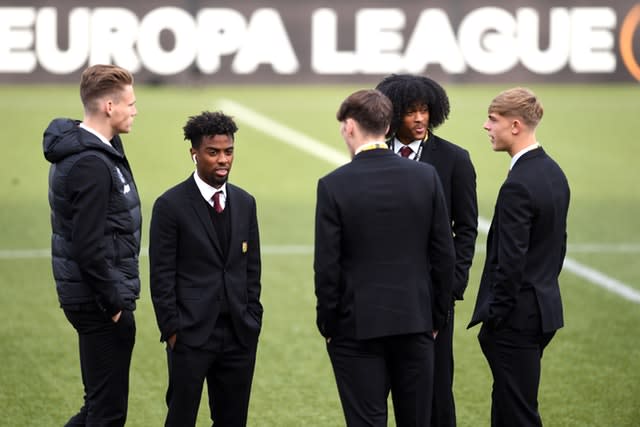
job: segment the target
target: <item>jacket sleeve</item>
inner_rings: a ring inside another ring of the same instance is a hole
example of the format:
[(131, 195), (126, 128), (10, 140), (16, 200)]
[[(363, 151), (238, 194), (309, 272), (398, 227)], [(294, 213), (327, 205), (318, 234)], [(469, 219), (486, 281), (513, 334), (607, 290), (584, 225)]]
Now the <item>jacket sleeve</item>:
[(496, 206), (496, 213), (499, 217), (498, 226), (495, 231), (498, 242), (498, 256), (494, 274), (493, 297), (490, 303), (488, 321), (491, 325), (497, 326), (513, 309), (517, 301), (517, 297), (524, 279), (524, 272), (530, 240), (530, 232), (534, 213), (531, 198), (525, 187), (515, 182), (506, 182), (500, 189)]
[(455, 253), (449, 217), (441, 183), (438, 177), (434, 172), (433, 185), (434, 189), (432, 222), (429, 234), (428, 253), (431, 268), (432, 302), (433, 329), (438, 330), (446, 324), (451, 300), (455, 263)]
[(163, 342), (179, 330), (179, 321), (176, 297), (177, 252), (178, 244), (178, 227), (174, 209), (167, 199), (161, 196), (154, 204), (150, 226), (149, 254), (150, 270), (150, 292), (157, 321), (161, 334), (161, 339)]
[(325, 337), (330, 337), (336, 334), (340, 296), (339, 286), (341, 278), (340, 274), (341, 240), (341, 224), (337, 214), (337, 208), (323, 180), (319, 180), (317, 187), (317, 193), (315, 223), (314, 277), (315, 289), (317, 300), (317, 312), (316, 323), (319, 331)]
[(455, 275), (453, 283), (453, 299), (462, 300), (468, 283), (469, 273), (474, 255), (478, 224), (478, 214), (476, 184), (476, 173), (468, 153), (463, 151), (456, 158), (453, 174), (451, 193), (451, 209), (452, 229), (454, 237), (454, 245), (456, 254)]
[(261, 259), (259, 235), (259, 230), (257, 218), (257, 212), (255, 199), (251, 197), (251, 209), (249, 218), (250, 222), (249, 231), (248, 253), (247, 268), (247, 283), (248, 305), (248, 310), (260, 325), (261, 324), (263, 312), (263, 308), (260, 302), (261, 286)]
[(72, 257), (78, 264), (83, 281), (93, 290), (96, 296), (96, 301), (102, 310), (112, 317), (125, 306), (117, 289), (118, 278), (114, 277), (108, 264), (104, 242), (108, 207), (112, 184), (110, 171), (104, 161), (95, 156), (86, 156), (76, 162), (69, 172), (67, 188), (70, 199), (72, 215), (72, 240), (71, 245)]

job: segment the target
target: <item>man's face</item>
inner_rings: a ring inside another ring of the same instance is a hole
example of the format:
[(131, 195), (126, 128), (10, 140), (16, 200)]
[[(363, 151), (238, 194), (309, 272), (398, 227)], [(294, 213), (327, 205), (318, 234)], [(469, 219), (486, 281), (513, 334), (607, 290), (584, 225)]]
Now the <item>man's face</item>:
[(512, 144), (512, 138), (513, 120), (510, 119), (497, 113), (489, 113), (488, 117), (483, 126), (483, 128), (487, 131), (492, 147), (494, 151), (510, 151)]
[(429, 114), (428, 107), (423, 104), (414, 104), (408, 108), (401, 123), (399, 128), (396, 132), (396, 136), (403, 144), (408, 144), (416, 140), (424, 140), (427, 135), (429, 123)]
[(203, 136), (201, 146), (197, 149), (191, 148), (191, 154), (195, 156), (197, 172), (200, 178), (215, 188), (219, 188), (227, 181), (232, 165), (234, 153), (234, 141), (232, 137), (228, 135), (215, 135), (213, 136)]
[(126, 85), (119, 94), (110, 100), (110, 122), (114, 135), (122, 133), (129, 133), (131, 130), (134, 118), (137, 115), (136, 100), (132, 85)]

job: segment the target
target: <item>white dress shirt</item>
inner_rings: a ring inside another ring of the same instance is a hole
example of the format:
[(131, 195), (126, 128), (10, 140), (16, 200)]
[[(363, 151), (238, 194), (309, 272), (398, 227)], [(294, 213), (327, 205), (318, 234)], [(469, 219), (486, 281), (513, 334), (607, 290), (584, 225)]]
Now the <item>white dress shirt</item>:
[[(412, 149), (412, 153), (407, 157), (412, 160), (413, 160), (419, 150), (422, 140), (416, 140), (407, 145), (407, 146), (411, 148)], [(393, 145), (394, 143), (393, 150), (396, 154), (400, 156), (400, 149), (406, 145), (404, 144), (396, 138), (394, 138)]]
[(211, 186), (199, 177), (197, 171), (194, 171), (194, 178), (197, 186), (203, 198), (213, 207), (213, 196), (216, 192), (221, 191), (222, 193), (220, 196), (220, 204), (223, 210), (226, 205), (226, 200), (227, 196), (226, 191), (226, 182), (221, 187), (217, 189)]

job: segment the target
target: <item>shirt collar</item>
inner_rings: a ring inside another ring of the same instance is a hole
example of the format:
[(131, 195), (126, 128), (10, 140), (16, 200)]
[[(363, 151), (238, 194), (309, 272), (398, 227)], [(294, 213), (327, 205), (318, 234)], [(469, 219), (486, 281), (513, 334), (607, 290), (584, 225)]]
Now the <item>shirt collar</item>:
[(512, 157), (509, 170), (511, 170), (514, 166), (517, 161), (521, 157), (528, 152), (538, 148), (540, 147), (539, 141), (535, 143), (530, 145), (524, 148), (517, 153)]
[(210, 204), (212, 204), (212, 198), (214, 194), (218, 191), (222, 191), (222, 197), (226, 202), (227, 193), (226, 182), (221, 187), (217, 189), (213, 187), (200, 178), (197, 172), (198, 171), (194, 171), (193, 175), (197, 186), (203, 198)]
[(99, 133), (94, 129), (81, 122), (78, 126), (94, 135), (98, 138), (105, 144), (113, 148), (111, 144), (108, 139)]
[(386, 148), (386, 144), (382, 141), (371, 141), (360, 146), (356, 149), (354, 155), (356, 155), (363, 151), (366, 151), (371, 149), (380, 148)]
[[(393, 144), (393, 151), (397, 154), (399, 154), (399, 150), (405, 145), (396, 137), (394, 137)], [(419, 148), (423, 141), (424, 140), (416, 140), (407, 145), (408, 146), (412, 149), (412, 150), (414, 154), (413, 155), (418, 152)]]

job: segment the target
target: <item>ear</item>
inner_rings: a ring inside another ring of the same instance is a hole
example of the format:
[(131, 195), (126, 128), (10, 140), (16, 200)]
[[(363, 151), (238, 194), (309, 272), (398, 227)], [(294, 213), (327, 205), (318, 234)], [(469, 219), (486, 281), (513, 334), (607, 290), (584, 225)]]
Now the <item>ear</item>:
[(104, 99), (106, 100), (102, 101), (103, 105), (103, 110), (107, 116), (107, 117), (111, 117), (113, 109), (113, 101), (110, 99)]
[(356, 125), (354, 119), (350, 118), (347, 118), (345, 121), (345, 132), (348, 136), (352, 137), (354, 133), (354, 130)]
[(511, 127), (511, 131), (512, 135), (518, 135), (522, 130), (522, 122), (518, 119), (514, 119), (512, 122)]

